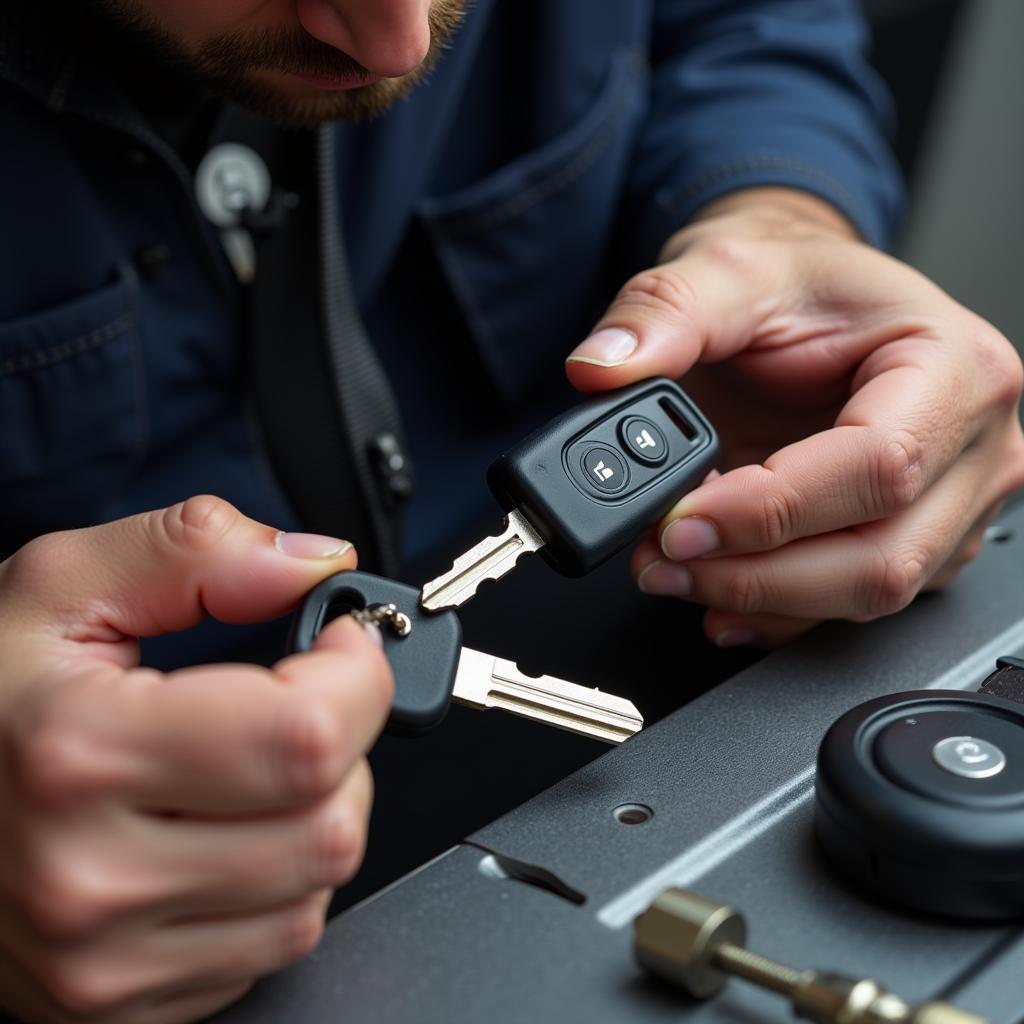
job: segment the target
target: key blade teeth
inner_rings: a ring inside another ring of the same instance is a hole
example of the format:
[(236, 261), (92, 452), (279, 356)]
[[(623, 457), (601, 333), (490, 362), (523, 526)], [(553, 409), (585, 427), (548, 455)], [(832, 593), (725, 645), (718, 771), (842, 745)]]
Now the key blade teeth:
[(569, 731), (617, 745), (643, 728), (643, 717), (631, 701), (550, 676), (530, 677), (519, 671), (515, 663), (463, 648), (452, 699), (481, 709), (496, 708)]
[(502, 533), (487, 537), (455, 560), (451, 569), (422, 587), (420, 605), (429, 612), (460, 607), (474, 596), (480, 584), (486, 580), (497, 580), (509, 572), (523, 555), (536, 550), (543, 545), (543, 540), (516, 509), (505, 518), (506, 527)]

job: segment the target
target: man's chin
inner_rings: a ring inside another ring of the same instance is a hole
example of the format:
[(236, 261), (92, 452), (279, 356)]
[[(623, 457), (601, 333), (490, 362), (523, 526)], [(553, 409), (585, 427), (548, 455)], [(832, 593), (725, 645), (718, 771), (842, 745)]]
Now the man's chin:
[(415, 74), (346, 88), (326, 88), (284, 73), (259, 71), (233, 80), (223, 80), (212, 83), (217, 90), (238, 104), (283, 127), (306, 129), (333, 121), (366, 121), (380, 116), (411, 91), (419, 77)]

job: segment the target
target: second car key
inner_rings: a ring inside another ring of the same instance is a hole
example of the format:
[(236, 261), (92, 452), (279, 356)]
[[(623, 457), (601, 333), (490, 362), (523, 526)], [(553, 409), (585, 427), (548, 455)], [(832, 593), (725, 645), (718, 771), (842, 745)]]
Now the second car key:
[(488, 537), (455, 560), (452, 569), (423, 586), (420, 603), (429, 611), (460, 607), (472, 597), (483, 580), (498, 579), (511, 570), (523, 554), (537, 550), (562, 575), (574, 577), (588, 573), (638, 537), (713, 469), (719, 445), (714, 430), (677, 384), (663, 377), (592, 397), (547, 424), (498, 459), (488, 471), (488, 486), (508, 513), (504, 533)]
[(461, 646), (461, 626), (455, 613), (427, 614), (419, 608), (419, 590), (395, 581), (359, 571), (344, 571), (325, 579), (306, 596), (293, 621), (289, 645), (291, 651), (309, 651), (323, 626), (336, 616), (348, 613), (379, 624), (396, 685), (388, 731), (415, 736), (439, 725), (452, 701), (480, 709), (495, 708), (611, 743), (620, 742), (642, 729), (643, 719), (631, 701), (548, 676), (532, 677), (519, 672), (514, 663)]

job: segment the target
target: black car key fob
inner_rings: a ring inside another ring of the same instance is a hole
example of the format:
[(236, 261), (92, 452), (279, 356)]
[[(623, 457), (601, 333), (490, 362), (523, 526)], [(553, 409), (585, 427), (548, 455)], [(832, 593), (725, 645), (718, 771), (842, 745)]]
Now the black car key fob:
[(619, 551), (670, 510), (683, 494), (699, 485), (715, 464), (719, 445), (715, 431), (678, 384), (668, 378), (656, 378), (592, 397), (550, 421), (504, 454), (489, 468), (487, 480), (491, 490), (505, 511), (518, 510), (544, 542), (539, 552), (560, 574), (574, 578), (585, 575)]
[(488, 471), (488, 484), (507, 514), (503, 532), (485, 538), (456, 559), (451, 569), (423, 586), (422, 606), (430, 611), (461, 607), (475, 595), (482, 581), (501, 579), (528, 552), (537, 551), (562, 576), (579, 577), (589, 573), (637, 538), (667, 512), (687, 492), (700, 484), (714, 467), (719, 445), (713, 428), (675, 382), (666, 378), (656, 378), (592, 397), (556, 417), (498, 458)]
[(461, 646), (461, 627), (454, 611), (430, 613), (421, 608), (418, 591), (402, 583), (366, 573), (344, 570), (319, 583), (305, 598), (293, 618), (289, 647), (291, 652), (309, 651), (323, 626), (343, 613), (380, 625), (385, 652), (393, 672), (395, 689), (387, 731), (406, 736), (417, 736), (438, 727), (452, 702), (480, 710), (496, 709), (605, 742), (620, 743), (642, 729), (644, 719), (634, 704), (622, 697), (551, 676), (527, 676), (513, 662)]
[(386, 730), (401, 735), (419, 735), (438, 726), (447, 713), (460, 656), (462, 639), (460, 622), (453, 610), (429, 615), (420, 611), (418, 589), (389, 579), (357, 571), (344, 571), (327, 578), (307, 594), (294, 616), (288, 643), (290, 652), (310, 651), (321, 629), (336, 616), (392, 604), (410, 621), (411, 631), (406, 635), (384, 623), (381, 628), (385, 651), (395, 677), (395, 694)]
[[(852, 709), (833, 724), (820, 745), (817, 763), (815, 829), (820, 845), (836, 866), (863, 887), (890, 902), (935, 914), (983, 920), (1024, 916), (1024, 704), (995, 694), (1004, 691), (986, 681), (981, 692), (921, 690), (878, 698)], [(989, 679), (1000, 682), (1015, 659), (1000, 659), (1000, 670)]]

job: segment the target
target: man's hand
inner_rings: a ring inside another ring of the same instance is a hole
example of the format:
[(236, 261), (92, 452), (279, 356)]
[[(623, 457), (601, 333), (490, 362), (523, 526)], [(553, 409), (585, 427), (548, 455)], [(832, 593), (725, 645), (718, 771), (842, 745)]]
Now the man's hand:
[(909, 267), (855, 240), (847, 223), (825, 203), (799, 193), (768, 189), (739, 193), (714, 205), (669, 242), (661, 265), (629, 280), (593, 334), (570, 355), (566, 370), (575, 385), (586, 391), (604, 390), (659, 374), (678, 377), (723, 436), (724, 469), (681, 500), (635, 553), (632, 568), (642, 590), (706, 604), (705, 632), (719, 644), (781, 644), (825, 617), (864, 621), (901, 609), (922, 589), (941, 586), (977, 554), (983, 532), (1008, 494), (1024, 482), (1024, 442), (1016, 413), (1023, 383), (1021, 361), (1005, 337)]
[(345, 617), (322, 631), (314, 651), (286, 658), (269, 670), (247, 665), (212, 665), (166, 674), (138, 667), (138, 639), (185, 628), (207, 613), (228, 622), (257, 622), (282, 615), (321, 578), (356, 564), (351, 546), (327, 537), (282, 534), (252, 521), (219, 499), (199, 496), (174, 507), (90, 529), (41, 537), (0, 565), (0, 747), (4, 758), (0, 781), (0, 1007), (36, 1024), (77, 1021), (165, 1024), (201, 1018), (240, 996), (256, 978), (310, 952), (320, 938), (331, 888), (351, 878), (361, 860), (373, 787), (364, 755), (381, 728), (391, 700), (391, 674), (373, 634)]

